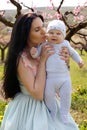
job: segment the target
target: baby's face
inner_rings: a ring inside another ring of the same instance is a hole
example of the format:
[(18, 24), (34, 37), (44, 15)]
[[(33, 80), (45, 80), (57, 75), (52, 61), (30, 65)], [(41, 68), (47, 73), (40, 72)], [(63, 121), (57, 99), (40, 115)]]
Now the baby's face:
[(50, 30), (48, 33), (47, 38), (48, 42), (50, 42), (54, 44), (58, 44), (64, 41), (64, 36), (61, 31), (57, 30), (53, 29), (55, 30)]

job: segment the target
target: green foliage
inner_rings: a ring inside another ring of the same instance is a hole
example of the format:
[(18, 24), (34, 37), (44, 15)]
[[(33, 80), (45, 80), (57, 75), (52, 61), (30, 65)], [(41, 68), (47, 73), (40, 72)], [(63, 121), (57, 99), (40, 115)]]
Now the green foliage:
[(87, 120), (86, 120), (82, 122), (80, 126), (80, 130), (87, 130)]
[(5, 101), (0, 101), (0, 115), (3, 115), (4, 113), (5, 107), (7, 104), (7, 102)]
[(80, 111), (83, 113), (84, 111), (87, 115), (87, 88), (83, 88), (79, 87), (77, 90), (77, 92), (74, 92), (72, 95), (72, 106), (71, 104), (72, 109)]
[(87, 88), (84, 87), (83, 89), (82, 86), (79, 86), (77, 89), (77, 91), (72, 93), (72, 102), (71, 107), (72, 109), (77, 111), (82, 114), (82, 117), (79, 118), (82, 118), (78, 120), (80, 120), (79, 125), (80, 130), (86, 130), (87, 128)]
[(1, 64), (0, 67), (0, 80), (2, 80), (3, 74), (3, 64)]
[(0, 101), (0, 124), (1, 124), (3, 117), (4, 113), (7, 103), (6, 101)]
[[(87, 81), (86, 83), (87, 79), (87, 60), (86, 56), (87, 58), (87, 54), (85, 51), (82, 56), (81, 56), (84, 61), (84, 63), (85, 63), (83, 68), (80, 69), (76, 63), (74, 63), (74, 62), (71, 58), (70, 65), (70, 71), (72, 83), (72, 101), (71, 108), (73, 112), (74, 117), (76, 120), (76, 122), (78, 122), (80, 130), (86, 130), (87, 128)], [(76, 116), (75, 114), (76, 112)]]

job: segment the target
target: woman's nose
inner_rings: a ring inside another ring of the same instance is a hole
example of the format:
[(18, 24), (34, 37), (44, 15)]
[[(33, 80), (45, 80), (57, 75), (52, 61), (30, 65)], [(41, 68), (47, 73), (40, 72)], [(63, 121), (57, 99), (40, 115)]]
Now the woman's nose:
[(44, 26), (42, 29), (42, 33), (45, 34), (46, 32), (46, 28)]

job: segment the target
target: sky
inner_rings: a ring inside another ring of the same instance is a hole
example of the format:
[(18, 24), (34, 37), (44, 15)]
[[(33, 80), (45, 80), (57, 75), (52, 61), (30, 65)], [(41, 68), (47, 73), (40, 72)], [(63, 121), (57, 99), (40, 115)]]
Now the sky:
[[(51, 6), (50, 1), (51, 0), (19, 0), (19, 2), (22, 2), (26, 5), (30, 7), (42, 7)], [(77, 6), (78, 4), (81, 5), (87, 1), (87, 0), (64, 0), (63, 6)], [(9, 9), (15, 9), (15, 5), (14, 7), (11, 3), (6, 4), (8, 3), (6, 2), (10, 0), (0, 0), (1, 1), (0, 4), (0, 10)], [(61, 0), (52, 0), (54, 4), (54, 6), (60, 5), (59, 4)]]

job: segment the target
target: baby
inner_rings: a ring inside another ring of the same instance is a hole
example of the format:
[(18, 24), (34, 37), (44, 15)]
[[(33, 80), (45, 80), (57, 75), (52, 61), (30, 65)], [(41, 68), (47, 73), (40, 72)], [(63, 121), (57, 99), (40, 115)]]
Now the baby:
[(47, 33), (48, 35), (46, 43), (42, 43), (37, 49), (32, 47), (31, 54), (33, 58), (37, 58), (40, 54), (41, 48), (44, 44), (50, 44), (54, 47), (55, 53), (49, 57), (46, 63), (46, 70), (47, 74), (46, 83), (45, 94), (44, 99), (47, 107), (50, 112), (51, 115), (54, 120), (57, 113), (57, 108), (55, 96), (57, 92), (58, 96), (59, 94), (60, 100), (60, 116), (61, 120), (65, 123), (69, 123), (69, 119), (68, 117), (71, 104), (71, 90), (72, 92), (71, 85), (72, 87), (71, 82), (69, 70), (64, 60), (63, 61), (59, 55), (59, 51), (60, 52), (62, 47), (67, 47), (69, 51), (70, 55), (74, 61), (78, 64), (80, 68), (82, 68), (84, 64), (82, 59), (76, 51), (71, 47), (69, 42), (66, 39), (65, 41), (66, 31), (66, 27), (63, 21), (59, 20), (54, 20), (50, 22), (47, 27)]

